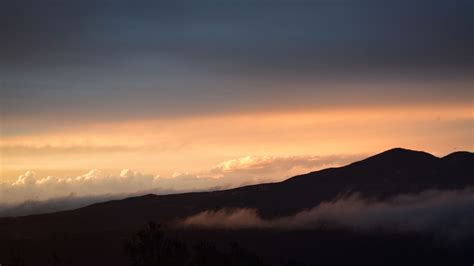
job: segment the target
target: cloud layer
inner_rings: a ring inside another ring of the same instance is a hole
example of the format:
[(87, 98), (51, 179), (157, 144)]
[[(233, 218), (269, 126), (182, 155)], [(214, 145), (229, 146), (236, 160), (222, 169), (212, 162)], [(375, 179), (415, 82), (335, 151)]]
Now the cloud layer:
[[(421, 86), (414, 89), (402, 86), (395, 90), (385, 86), (362, 86), (356, 89), (330, 88), (319, 86), (318, 77), (339, 81), (342, 76), (419, 76), (440, 79), (455, 75), (465, 78), (472, 76), (474, 38), (471, 32), (473, 6), (471, 1), (435, 1), (431, 0), (403, 1), (384, 0), (346, 1), (256, 1), (133, 1), (126, 0), (46, 1), (23, 0), (6, 2), (0, 13), (0, 58), (1, 79), (0, 104), (3, 114), (15, 119), (29, 117), (33, 120), (55, 117), (65, 123), (72, 116), (77, 119), (139, 117), (146, 115), (165, 115), (209, 113), (219, 110), (229, 111), (256, 108), (313, 106), (340, 106), (342, 98), (351, 100), (349, 104), (369, 102), (373, 104), (412, 101), (429, 103), (445, 103), (447, 95), (457, 95), (456, 101), (464, 101), (469, 95), (470, 88), (451, 86), (439, 96), (431, 86), (427, 94)], [(301, 79), (310, 86), (299, 85)]]
[(386, 201), (375, 201), (362, 198), (357, 195), (346, 197), (323, 203), (309, 210), (300, 212), (294, 215), (272, 219), (263, 219), (255, 209), (225, 209), (214, 211), (206, 211), (187, 218), (178, 223), (183, 226), (234, 229), (248, 229), (253, 228), (290, 230), (320, 228), (329, 226), (334, 227), (342, 226), (360, 230), (377, 229), (410, 232), (430, 232), (452, 239), (456, 239), (474, 235), (474, 188), (468, 188), (463, 190), (444, 191), (434, 190), (428, 190), (418, 194), (403, 194)]
[[(85, 174), (74, 177), (61, 177), (49, 176), (41, 178), (32, 171), (28, 171), (24, 174), (20, 175), (16, 181), (11, 183), (0, 183), (0, 211), (11, 208), (23, 202), (22, 208), (27, 210), (20, 213), (28, 214), (43, 210), (45, 206), (51, 206), (45, 209), (53, 210), (57, 199), (64, 199), (69, 202), (65, 206), (74, 207), (84, 206), (84, 202), (91, 203), (98, 201), (103, 197), (110, 199), (135, 194), (151, 193), (164, 194), (193, 191), (216, 190), (258, 183), (280, 181), (291, 176), (320, 169), (325, 167), (342, 165), (352, 161), (359, 156), (291, 156), (287, 157), (265, 156), (248, 156), (230, 160), (221, 163), (209, 170), (198, 173), (176, 172), (171, 176), (165, 176), (145, 174), (125, 168), (118, 174), (109, 174), (98, 169), (94, 169)], [(77, 199), (78, 204), (73, 203)]]

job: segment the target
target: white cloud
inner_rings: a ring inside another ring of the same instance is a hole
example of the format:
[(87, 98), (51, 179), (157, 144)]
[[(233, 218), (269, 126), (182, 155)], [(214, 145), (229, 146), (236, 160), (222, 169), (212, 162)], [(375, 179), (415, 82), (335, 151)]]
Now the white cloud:
[(94, 169), (85, 174), (75, 177), (69, 177), (61, 178), (50, 176), (43, 178), (38, 178), (33, 171), (28, 171), (24, 174), (18, 177), (18, 180), (11, 184), (2, 184), (0, 187), (0, 201), (5, 204), (10, 203), (17, 203), (28, 200), (45, 200), (57, 197), (63, 197), (72, 194), (83, 196), (131, 193), (143, 190), (148, 190), (154, 187), (156, 178), (152, 175), (142, 174), (138, 172), (125, 169), (118, 175), (110, 175), (96, 169)]
[(272, 156), (248, 156), (223, 162), (211, 169), (210, 174), (215, 178), (245, 179), (249, 182), (276, 181), (280, 181), (289, 177), (314, 171), (324, 168), (344, 165), (362, 158), (362, 155), (333, 155), (331, 156), (286, 156), (282, 157)]
[(125, 169), (115, 174), (106, 173), (97, 169), (93, 169), (86, 173), (75, 177), (61, 177), (49, 176), (40, 178), (32, 171), (28, 171), (12, 183), (0, 183), (0, 203), (9, 206), (30, 200), (41, 201), (73, 195), (80, 197), (108, 195), (120, 195), (152, 192), (160, 194), (180, 192), (211, 190), (223, 189), (257, 183), (279, 181), (291, 176), (312, 171), (329, 166), (342, 165), (361, 157), (359, 156), (295, 156), (287, 157), (265, 156), (249, 156), (222, 162), (209, 170), (198, 173), (176, 172), (171, 176), (162, 176), (143, 173), (129, 169)]
[(28, 171), (23, 175), (21, 175), (19, 176), (17, 181), (12, 184), (12, 186), (26, 186), (35, 185), (36, 175), (33, 171)]

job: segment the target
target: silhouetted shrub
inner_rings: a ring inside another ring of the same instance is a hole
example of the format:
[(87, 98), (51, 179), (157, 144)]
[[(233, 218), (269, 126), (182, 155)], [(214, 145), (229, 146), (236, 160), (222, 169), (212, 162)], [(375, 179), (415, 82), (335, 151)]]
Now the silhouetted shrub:
[(160, 225), (150, 222), (147, 228), (137, 233), (126, 245), (126, 250), (132, 262), (132, 266), (176, 266), (187, 265), (189, 258), (189, 253), (186, 246), (180, 242), (171, 240), (166, 237)]
[(133, 266), (261, 266), (263, 265), (259, 258), (254, 254), (248, 252), (242, 248), (236, 243), (231, 243), (226, 253), (213, 244), (206, 242), (201, 242), (194, 245), (190, 248), (182, 242), (169, 239), (165, 234), (161, 226), (149, 221), (147, 228), (138, 232), (131, 240), (127, 242), (125, 249), (131, 260)]

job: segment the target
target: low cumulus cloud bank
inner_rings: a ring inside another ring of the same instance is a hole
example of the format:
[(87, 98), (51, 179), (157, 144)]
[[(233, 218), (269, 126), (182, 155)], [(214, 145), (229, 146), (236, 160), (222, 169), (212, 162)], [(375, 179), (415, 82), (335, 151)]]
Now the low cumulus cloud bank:
[(403, 194), (386, 201), (376, 201), (362, 198), (356, 194), (320, 204), (312, 209), (300, 212), (292, 216), (288, 216), (271, 219), (263, 219), (255, 209), (225, 209), (214, 211), (206, 211), (182, 220), (177, 224), (187, 227), (200, 227), (234, 229), (248, 229), (253, 228), (290, 230), (320, 228), (329, 226), (334, 227), (342, 226), (360, 230), (371, 230), (376, 229), (412, 232), (430, 232), (453, 238), (460, 238), (474, 235), (474, 188), (469, 188), (462, 190), (441, 191), (437, 190), (428, 190), (418, 194)]
[[(56, 177), (52, 176), (38, 177), (34, 171), (28, 171), (12, 183), (0, 183), (0, 217), (5, 210), (20, 207), (24, 208), (21, 214), (36, 213), (46, 209), (50, 211), (61, 210), (69, 207), (73, 208), (83, 206), (87, 203), (92, 203), (107, 199), (113, 199), (128, 196), (148, 193), (165, 194), (195, 191), (202, 191), (224, 189), (245, 185), (266, 182), (280, 181), (294, 175), (312, 171), (331, 166), (343, 165), (361, 157), (359, 156), (292, 156), (286, 157), (264, 156), (249, 156), (223, 162), (207, 171), (199, 173), (186, 173), (175, 172), (172, 176), (166, 177), (158, 175), (146, 174), (127, 169), (122, 170), (119, 174), (111, 174), (95, 169), (77, 177)], [(62, 198), (67, 204), (58, 204)]]
[(125, 169), (118, 175), (113, 175), (107, 174), (99, 170), (95, 169), (83, 175), (75, 177), (66, 177), (62, 178), (51, 176), (40, 178), (32, 171), (28, 171), (24, 174), (19, 176), (17, 180), (11, 184), (4, 183), (0, 185), (0, 201), (3, 203), (16, 203), (28, 200), (44, 200), (53, 198), (64, 197), (73, 194), (79, 196), (87, 196), (111, 194), (121, 194), (130, 193), (136, 191), (149, 189), (153, 187), (153, 183), (156, 181), (156, 177)]
[(351, 163), (364, 157), (360, 155), (330, 155), (328, 156), (287, 156), (283, 157), (271, 156), (248, 156), (223, 162), (214, 167), (210, 172), (211, 175), (218, 178), (240, 178), (245, 177), (250, 180), (259, 181), (266, 179), (269, 181), (281, 180), (296, 175), (329, 167), (339, 166)]

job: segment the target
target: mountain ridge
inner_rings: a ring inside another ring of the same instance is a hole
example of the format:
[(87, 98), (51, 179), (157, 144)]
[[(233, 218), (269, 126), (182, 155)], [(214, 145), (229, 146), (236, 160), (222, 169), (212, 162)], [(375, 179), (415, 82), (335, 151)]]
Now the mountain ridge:
[(456, 189), (473, 186), (474, 154), (469, 152), (455, 153), (439, 158), (428, 153), (395, 148), (342, 167), (325, 169), (293, 177), (281, 182), (252, 185), (226, 190), (207, 192), (193, 192), (180, 194), (160, 195), (151, 194), (94, 204), (74, 210), (20, 217), (0, 218), (0, 235), (14, 233), (24, 235), (46, 234), (72, 231), (78, 233), (99, 232), (104, 229), (120, 231), (128, 231), (150, 220), (166, 223), (178, 219), (203, 211), (224, 208), (255, 208), (264, 217), (274, 217), (292, 214), (315, 206), (324, 201), (329, 201), (345, 194), (357, 192), (363, 197), (383, 199), (404, 193), (416, 193), (429, 189)]

